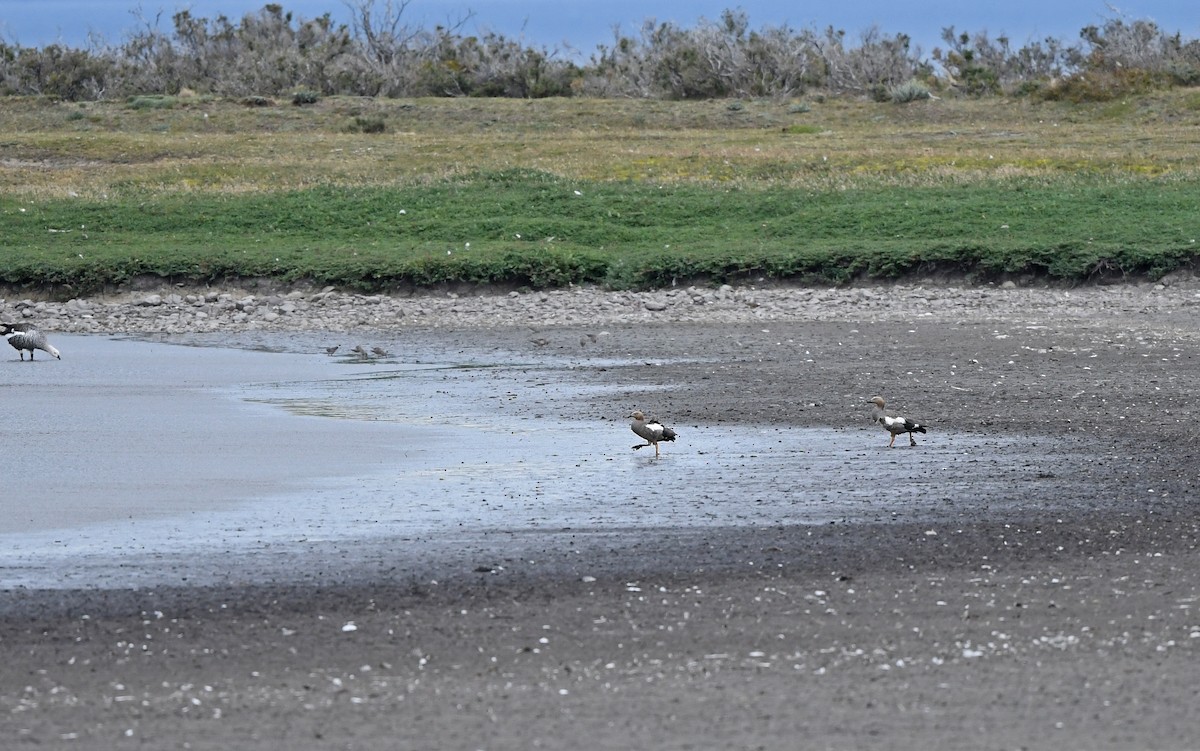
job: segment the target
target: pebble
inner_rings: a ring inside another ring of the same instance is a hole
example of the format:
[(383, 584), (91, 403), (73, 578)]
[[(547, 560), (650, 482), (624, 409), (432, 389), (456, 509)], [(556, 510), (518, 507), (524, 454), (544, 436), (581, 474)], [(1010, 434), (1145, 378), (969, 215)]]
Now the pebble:
[(973, 321), (1000, 320), (1051, 323), (1063, 316), (1082, 318), (1179, 309), (1194, 313), (1200, 302), (1200, 276), (1180, 275), (1157, 282), (1067, 288), (1010, 284), (970, 286), (929, 283), (903, 283), (845, 287), (727, 285), (643, 291), (617, 291), (594, 287), (531, 291), (485, 290), (472, 293), (360, 294), (329, 289), (294, 288), (260, 295), (240, 288), (165, 288), (157, 292), (122, 293), (64, 300), (0, 299), (0, 321), (30, 320), (46, 331), (105, 334), (121, 333), (174, 334), (248, 330), (339, 331), (420, 327), (477, 328), (536, 326), (588, 327), (623, 323), (761, 323), (771, 321), (857, 321), (868, 322)]

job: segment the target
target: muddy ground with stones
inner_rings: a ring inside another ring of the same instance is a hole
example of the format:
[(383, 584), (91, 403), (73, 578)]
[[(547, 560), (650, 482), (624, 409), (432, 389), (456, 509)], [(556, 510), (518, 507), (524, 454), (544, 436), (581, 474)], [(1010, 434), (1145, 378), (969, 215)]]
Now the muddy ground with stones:
[[(1046, 491), (1014, 499), (1006, 487), (889, 482), (889, 474), (922, 446), (887, 449), (883, 432), (862, 434), (879, 445), (878, 518), (868, 522), (742, 528), (646, 529), (639, 536), (545, 532), (513, 539), (500, 574), (466, 555), (420, 569), (387, 571), (347, 560), (338, 581), (135, 591), (3, 592), (0, 610), (0, 745), (13, 748), (376, 749), (680, 748), (1183, 749), (1200, 745), (1196, 680), (1200, 644), (1196, 384), (1200, 382), (1200, 283), (1183, 276), (1162, 283), (1068, 289), (909, 285), (854, 288), (693, 288), (641, 293), (596, 290), (370, 297), (325, 290), (155, 290), (66, 302), (5, 299), (0, 320), (33, 320), (49, 331), (112, 333), (257, 329), (329, 332), (330, 339), (435, 336), (456, 347), (493, 347), (573, 358), (581, 380), (619, 386), (618, 392), (558, 405), (564, 417), (612, 422), (614, 405), (649, 402), (683, 437), (665, 453), (687, 451), (686, 431), (706, 425), (846, 426), (866, 420), (862, 401), (876, 393), (939, 430), (988, 431), (1062, 443), (1071, 459), (1047, 474)], [(906, 497), (944, 495), (946, 513), (934, 520), (906, 516)], [(656, 472), (629, 493), (687, 493), (686, 480)], [(1017, 464), (1014, 480), (1036, 470)]]

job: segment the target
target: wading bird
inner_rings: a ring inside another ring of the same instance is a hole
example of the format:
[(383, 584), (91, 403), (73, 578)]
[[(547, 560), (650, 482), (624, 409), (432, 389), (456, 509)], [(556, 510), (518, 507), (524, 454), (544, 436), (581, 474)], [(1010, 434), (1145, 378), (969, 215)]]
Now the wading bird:
[(897, 435), (908, 433), (911, 447), (917, 445), (912, 434), (917, 432), (925, 434), (927, 426), (920, 424), (903, 416), (888, 416), (885, 411), (885, 400), (879, 396), (875, 396), (867, 402), (874, 404), (873, 420), (880, 423), (882, 427), (890, 433), (891, 437), (888, 446), (892, 447)]
[(49, 344), (44, 334), (35, 327), (21, 324), (0, 324), (1, 332), (11, 346), (18, 350), (22, 361), (24, 360), (24, 350), (28, 350), (30, 354), (30, 361), (33, 361), (35, 350), (41, 349), (57, 359), (61, 359), (60, 353), (53, 345)]
[(635, 445), (631, 448), (638, 449), (652, 445), (655, 449), (656, 458), (660, 455), (658, 441), (674, 441), (678, 435), (670, 428), (666, 427), (654, 418), (647, 420), (641, 411), (634, 411), (630, 416), (633, 420), (630, 426), (632, 431), (648, 443)]

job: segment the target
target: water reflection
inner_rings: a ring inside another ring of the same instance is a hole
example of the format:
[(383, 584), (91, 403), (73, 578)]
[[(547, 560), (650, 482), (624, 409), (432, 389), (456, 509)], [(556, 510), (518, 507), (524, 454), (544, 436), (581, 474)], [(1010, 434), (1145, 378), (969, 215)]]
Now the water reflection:
[[(552, 359), (518, 362), (503, 351), (446, 354), (410, 343), (407, 362), (340, 362), (298, 336), (256, 334), (239, 349), (71, 337), (61, 347), (74, 353), (63, 367), (5, 368), (5, 376), (41, 419), (34, 430), (11, 412), (0, 418), (0, 430), (22, 439), (9, 458), (34, 472), (10, 477), (0, 544), (0, 586), (122, 586), (184, 575), (192, 583), (227, 574), (237, 559), (246, 578), (296, 575), (315, 545), (459, 546), (464, 536), (511, 536), (530, 532), (608, 534), (718, 526), (764, 526), (892, 519), (946, 519), (982, 503), (995, 508), (1063, 494), (1067, 482), (1053, 471), (1066, 462), (1067, 448), (1045, 439), (936, 432), (917, 449), (886, 449), (883, 434), (864, 425), (837, 429), (678, 425), (679, 441), (665, 446), (661, 458), (629, 448), (637, 441), (624, 421), (574, 422), (559, 418), (561, 400), (613, 396), (615, 414), (621, 414), (624, 388), (583, 382), (570, 364)], [(39, 498), (38, 511), (12, 499)]]

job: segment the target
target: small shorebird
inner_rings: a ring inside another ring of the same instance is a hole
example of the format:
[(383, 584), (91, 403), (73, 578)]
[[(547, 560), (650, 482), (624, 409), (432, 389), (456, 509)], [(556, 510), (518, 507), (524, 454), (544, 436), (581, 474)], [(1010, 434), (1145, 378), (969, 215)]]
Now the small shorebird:
[(889, 448), (893, 446), (895, 439), (898, 435), (907, 433), (910, 441), (910, 446), (917, 445), (912, 433), (918, 432), (925, 435), (927, 426), (920, 424), (903, 416), (887, 416), (885, 410), (885, 400), (879, 396), (875, 396), (867, 402), (874, 404), (873, 420), (880, 423), (882, 427), (890, 433), (891, 438), (888, 444)]
[(0, 324), (1, 332), (11, 346), (18, 350), (21, 360), (24, 361), (24, 350), (28, 350), (30, 354), (30, 361), (33, 362), (35, 350), (41, 349), (57, 359), (61, 359), (60, 353), (53, 345), (49, 344), (45, 335), (35, 327), (21, 324)]
[(335, 345), (330, 347), (326, 347), (325, 350), (326, 354), (331, 356), (335, 354), (339, 349), (340, 345)]
[(388, 357), (390, 353), (386, 350), (380, 347), (376, 346), (371, 348), (371, 352), (375, 355), (379, 357)]
[(369, 358), (369, 352), (361, 345), (356, 345), (351, 351), (361, 358), (365, 359)]
[(629, 416), (633, 419), (630, 426), (632, 431), (648, 443), (635, 445), (631, 448), (638, 449), (652, 445), (655, 449), (655, 457), (660, 456), (659, 441), (674, 441), (677, 436), (676, 432), (670, 428), (666, 427), (654, 418), (647, 420), (641, 411), (635, 411)]

